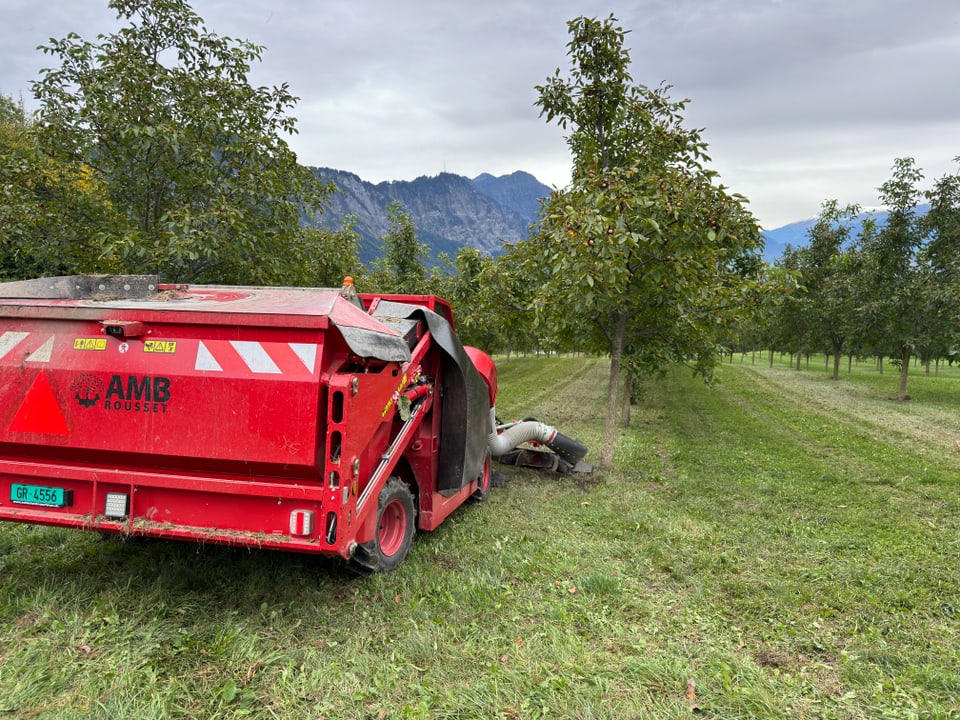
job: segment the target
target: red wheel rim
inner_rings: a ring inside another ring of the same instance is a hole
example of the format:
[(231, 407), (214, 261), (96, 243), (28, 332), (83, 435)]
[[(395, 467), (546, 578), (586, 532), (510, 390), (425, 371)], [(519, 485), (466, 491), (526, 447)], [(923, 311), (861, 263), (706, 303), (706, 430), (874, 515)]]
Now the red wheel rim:
[(403, 503), (398, 500), (392, 500), (382, 510), (378, 532), (378, 543), (384, 556), (392, 556), (401, 548), (406, 533), (407, 513)]

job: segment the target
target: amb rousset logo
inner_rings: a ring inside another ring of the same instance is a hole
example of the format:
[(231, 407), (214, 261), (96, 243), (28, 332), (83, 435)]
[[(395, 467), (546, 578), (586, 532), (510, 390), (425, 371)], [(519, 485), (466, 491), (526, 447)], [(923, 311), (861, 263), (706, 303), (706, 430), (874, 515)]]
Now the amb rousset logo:
[(70, 386), (71, 391), (80, 405), (87, 408), (95, 406), (104, 391), (104, 387), (101, 379), (93, 375), (85, 374), (77, 377)]
[(166, 413), (168, 403), (171, 397), (171, 379), (160, 376), (128, 376), (112, 375), (104, 391), (104, 383), (100, 378), (88, 374), (77, 377), (71, 385), (71, 390), (80, 405), (85, 408), (96, 407), (103, 395), (104, 399), (100, 407), (105, 410), (112, 411), (144, 413)]

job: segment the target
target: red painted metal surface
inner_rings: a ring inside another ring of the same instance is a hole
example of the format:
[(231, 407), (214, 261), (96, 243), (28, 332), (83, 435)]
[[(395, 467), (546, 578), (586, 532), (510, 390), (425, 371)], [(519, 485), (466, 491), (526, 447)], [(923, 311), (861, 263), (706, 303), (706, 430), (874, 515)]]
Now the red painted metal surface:
[[(0, 298), (0, 520), (349, 556), (357, 545), (376, 539), (376, 499), (389, 476), (400, 476), (415, 492), (419, 529), (432, 530), (476, 490), (476, 482), (442, 495), (436, 491), (442, 411), (438, 390), (444, 366), (425, 325), (412, 334), (409, 362), (358, 356), (344, 335), (354, 328), (397, 343), (397, 332), (370, 315), (381, 298), (362, 294), (362, 308), (335, 290), (314, 289), (158, 286), (158, 294), (145, 299)], [(387, 300), (423, 306), (453, 321), (448, 303), (431, 296), (388, 296)], [(38, 504), (16, 499), (33, 488), (42, 488), (56, 503)], [(415, 411), (410, 419), (400, 411), (401, 396)], [(124, 509), (108, 515), (107, 494)]]
[(498, 390), (497, 372), (495, 363), (487, 354), (476, 348), (465, 346), (464, 350), (487, 384), (489, 395), (490, 406), (494, 407)]

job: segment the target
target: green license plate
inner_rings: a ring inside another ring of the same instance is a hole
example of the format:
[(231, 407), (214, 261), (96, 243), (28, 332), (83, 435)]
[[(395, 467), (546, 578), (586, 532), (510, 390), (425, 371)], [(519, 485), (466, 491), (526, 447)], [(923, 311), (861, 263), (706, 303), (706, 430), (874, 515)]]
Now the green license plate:
[(73, 497), (73, 491), (55, 487), (37, 486), (33, 485), (13, 484), (10, 491), (10, 501), (16, 503), (52, 507), (66, 507), (72, 505)]

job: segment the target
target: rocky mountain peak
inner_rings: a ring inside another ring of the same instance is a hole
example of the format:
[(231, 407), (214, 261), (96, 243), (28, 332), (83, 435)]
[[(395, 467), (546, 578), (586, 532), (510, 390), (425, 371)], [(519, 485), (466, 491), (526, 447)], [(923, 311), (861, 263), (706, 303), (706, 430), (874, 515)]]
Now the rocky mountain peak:
[(356, 228), (361, 238), (360, 260), (367, 264), (381, 255), (380, 239), (390, 230), (386, 208), (391, 202), (398, 201), (413, 220), (419, 240), (428, 245), (432, 256), (444, 251), (453, 257), (462, 246), (474, 247), (491, 254), (501, 253), (504, 241), (512, 243), (528, 238), (530, 225), (535, 222), (540, 198), (550, 195), (550, 188), (536, 180), (534, 176), (520, 171), (497, 178), (485, 173), (473, 179), (446, 172), (433, 176), (421, 176), (412, 181), (390, 181), (373, 184), (350, 172), (328, 168), (317, 168), (321, 179), (332, 181), (338, 190), (330, 199), (320, 220), (323, 226), (330, 229), (339, 228), (347, 216), (356, 216)]

